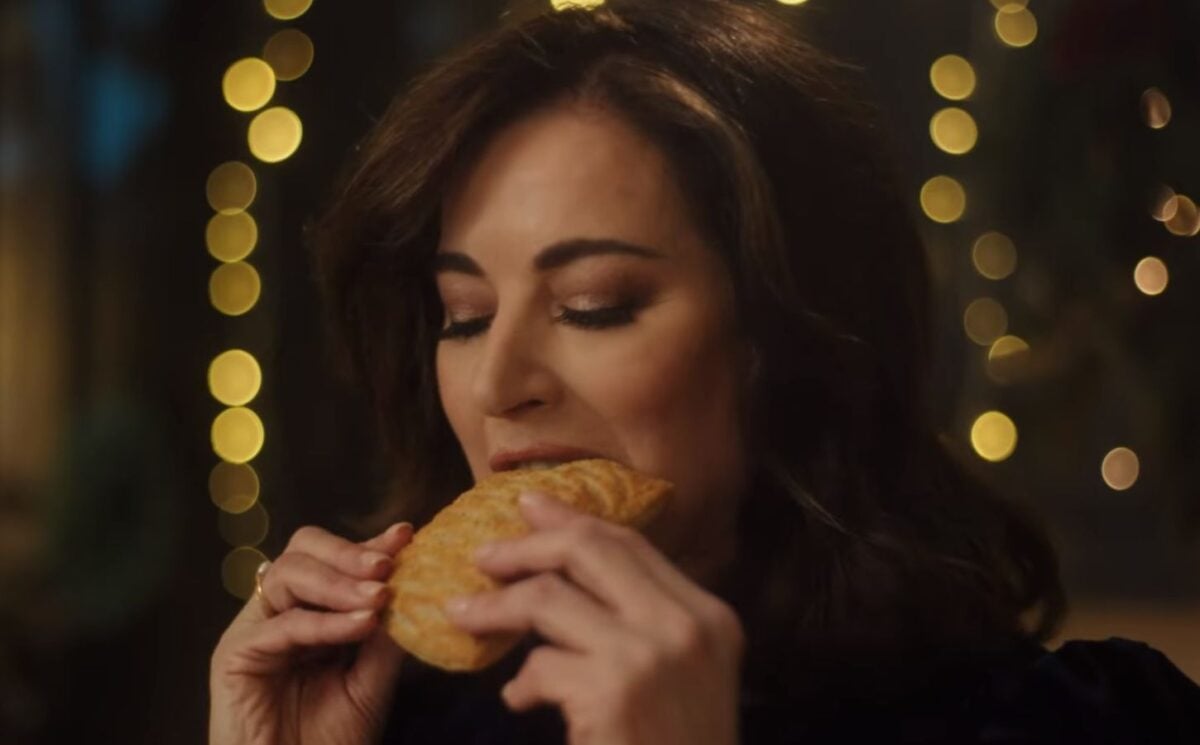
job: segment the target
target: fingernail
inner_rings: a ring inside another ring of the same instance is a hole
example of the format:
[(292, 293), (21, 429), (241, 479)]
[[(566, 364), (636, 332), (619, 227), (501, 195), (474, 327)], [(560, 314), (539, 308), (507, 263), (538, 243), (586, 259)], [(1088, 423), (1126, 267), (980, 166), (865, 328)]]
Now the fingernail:
[(403, 529), (414, 530), (414, 525), (410, 522), (405, 521), (398, 524), (398, 529), (403, 530)]
[(358, 610), (360, 611), (355, 611), (350, 614), (350, 618), (355, 621), (361, 622), (370, 618), (374, 615), (375, 611), (369, 610)]
[(474, 559), (477, 561), (482, 561), (495, 554), (497, 549), (497, 546), (493, 541), (482, 545), (475, 550), (474, 555)]
[(359, 583), (357, 587), (360, 593), (365, 597), (371, 599), (375, 599), (386, 587), (383, 583), (371, 581), (365, 581)]
[(471, 598), (468, 596), (459, 596), (448, 599), (445, 604), (445, 609), (452, 614), (460, 614), (466, 611), (471, 606)]
[(385, 563), (392, 563), (391, 557), (379, 552), (369, 551), (363, 554), (362, 561), (365, 566), (372, 569), (376, 568)]
[(542, 505), (546, 502), (547, 497), (537, 492), (528, 491), (520, 493), (518, 500), (521, 505), (526, 506), (534, 506), (534, 507)]

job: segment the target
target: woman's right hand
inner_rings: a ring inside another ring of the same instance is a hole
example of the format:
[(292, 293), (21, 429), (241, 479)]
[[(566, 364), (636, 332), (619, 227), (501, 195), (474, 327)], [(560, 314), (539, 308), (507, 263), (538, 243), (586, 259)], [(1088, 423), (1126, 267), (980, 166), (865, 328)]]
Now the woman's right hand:
[(253, 595), (223, 634), (211, 659), (209, 745), (299, 745), (307, 742), (328, 745), (367, 745), (378, 737), (386, 717), (404, 654), (380, 625), (380, 612), (390, 598), (386, 580), (391, 574), (395, 555), (411, 540), (413, 527), (402, 522), (360, 545), (313, 526), (300, 528), (262, 578), (263, 599)]

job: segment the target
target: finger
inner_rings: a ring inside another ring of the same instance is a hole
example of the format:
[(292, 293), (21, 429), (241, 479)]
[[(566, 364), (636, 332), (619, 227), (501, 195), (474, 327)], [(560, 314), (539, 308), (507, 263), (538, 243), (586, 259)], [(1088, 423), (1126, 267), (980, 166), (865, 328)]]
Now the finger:
[(386, 602), (390, 589), (383, 582), (348, 576), (320, 560), (298, 551), (288, 551), (273, 562), (262, 578), (261, 585), (268, 604), (279, 614), (303, 604), (338, 611), (381, 608)]
[(383, 553), (394, 557), (411, 539), (414, 532), (414, 526), (407, 521), (394, 524), (378, 535), (359, 544), (365, 548)]
[(611, 610), (603, 607), (583, 591), (556, 573), (545, 572), (494, 591), (451, 599), (446, 606), (448, 618), (462, 629), (476, 635), (491, 633), (510, 632), (521, 634), (536, 630), (545, 639), (567, 648), (582, 651), (592, 651), (618, 648), (627, 634)]
[[(668, 559), (642, 534), (635, 529), (621, 527), (601, 520), (602, 528), (614, 533), (635, 555), (640, 563), (640, 569), (658, 582), (659, 586), (685, 607), (697, 613), (704, 611), (711, 600), (707, 591), (698, 585)], [(519, 502), (521, 512), (535, 532), (564, 527), (581, 517), (591, 517), (550, 496), (536, 492), (529, 492)]]
[(533, 649), (527, 657), (517, 675), (502, 688), (501, 696), (508, 708), (516, 712), (523, 712), (540, 705), (563, 705), (590, 682), (586, 657), (582, 653), (558, 649), (548, 645), (542, 645)]
[(367, 637), (378, 624), (378, 613), (368, 610), (339, 613), (294, 608), (247, 629), (231, 658), (227, 671), (231, 673), (262, 675), (280, 672), (289, 667), (296, 652), (314, 647), (356, 643)]
[(359, 648), (356, 659), (347, 675), (346, 686), (361, 693), (357, 700), (363, 700), (367, 697), (381, 705), (390, 699), (405, 655), (405, 651), (393, 641), (383, 625), (379, 625)]
[[(476, 564), (485, 573), (502, 580), (525, 574), (560, 571), (581, 587), (615, 610), (624, 619), (651, 619), (671, 606), (679, 605), (676, 598), (661, 586), (628, 544), (630, 529), (621, 528), (589, 515), (574, 513), (569, 521), (557, 523), (556, 527), (540, 529), (518, 538), (494, 542), (480, 549), (476, 556)], [(533, 507), (531, 513), (541, 508)]]
[(332, 566), (345, 574), (364, 579), (385, 579), (394, 567), (394, 561), (392, 555), (360, 545), (315, 526), (304, 526), (294, 533), (284, 553), (295, 551), (314, 557)]

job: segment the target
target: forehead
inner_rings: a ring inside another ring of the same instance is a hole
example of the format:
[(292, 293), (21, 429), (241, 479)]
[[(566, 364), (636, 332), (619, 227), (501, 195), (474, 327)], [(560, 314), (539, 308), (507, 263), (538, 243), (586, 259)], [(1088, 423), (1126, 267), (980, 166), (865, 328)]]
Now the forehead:
[(623, 117), (598, 104), (565, 99), (535, 111), (499, 130), (452, 182), (442, 205), (441, 249), (480, 254), (501, 247), (534, 250), (564, 238), (614, 238), (669, 248), (682, 233), (691, 233), (682, 193), (662, 152)]

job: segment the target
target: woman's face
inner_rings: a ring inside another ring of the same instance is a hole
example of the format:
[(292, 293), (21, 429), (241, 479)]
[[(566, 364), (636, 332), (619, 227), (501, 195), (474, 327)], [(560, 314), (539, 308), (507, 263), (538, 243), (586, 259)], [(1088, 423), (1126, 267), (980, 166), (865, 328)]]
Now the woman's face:
[[(727, 563), (734, 546), (736, 503), (744, 484), (740, 410), (747, 355), (736, 330), (732, 283), (723, 263), (702, 238), (662, 152), (616, 115), (597, 105), (564, 100), (539, 110), (501, 130), (452, 184), (444, 202), (436, 268), (437, 286), (446, 314), (435, 361), (441, 402), (476, 480), (509, 466), (503, 456), (541, 446), (561, 447), (606, 457), (675, 483), (676, 497), (646, 532), (654, 543), (702, 583)], [(547, 452), (543, 460), (572, 459), (572, 454)]]

